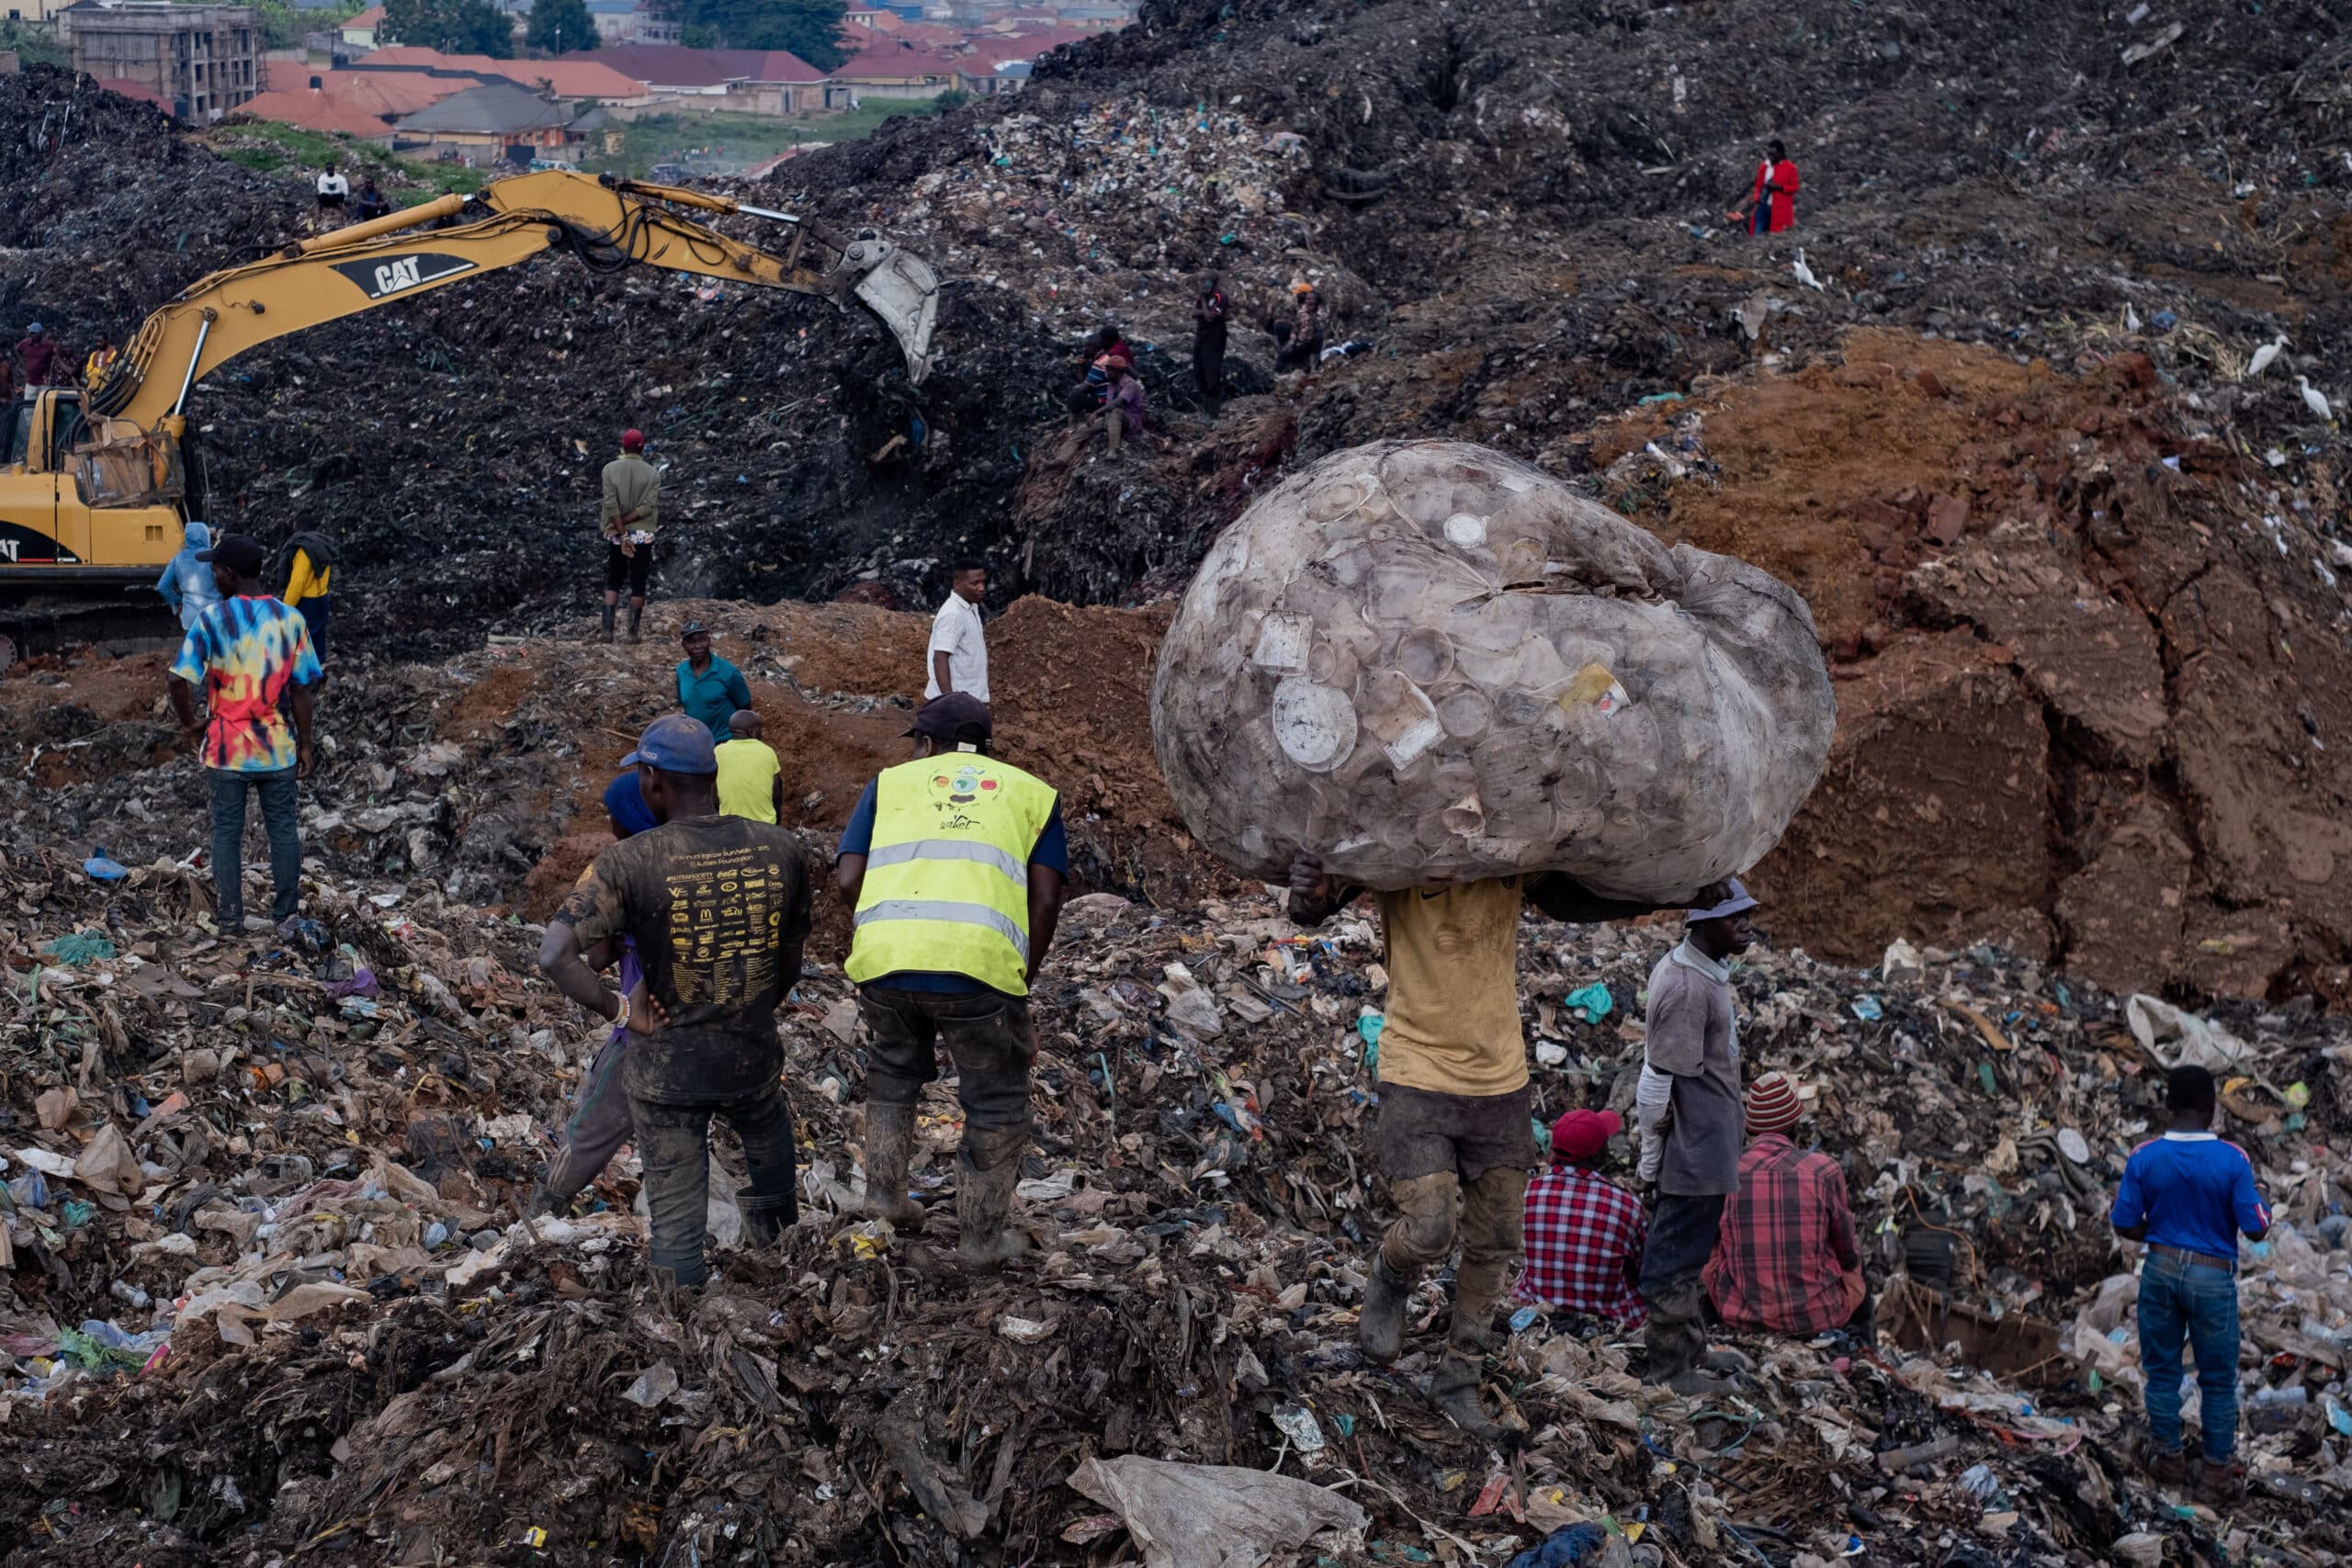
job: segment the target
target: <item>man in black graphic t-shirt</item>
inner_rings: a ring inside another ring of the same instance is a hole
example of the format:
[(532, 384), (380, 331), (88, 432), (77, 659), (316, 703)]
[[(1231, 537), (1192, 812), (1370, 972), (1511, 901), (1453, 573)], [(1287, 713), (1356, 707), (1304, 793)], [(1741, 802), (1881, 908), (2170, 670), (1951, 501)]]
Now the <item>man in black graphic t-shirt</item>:
[[(550, 923), (540, 956), (541, 968), (569, 998), (633, 1031), (626, 1077), (644, 1172), (653, 1263), (687, 1287), (703, 1282), (708, 1125), (713, 1113), (725, 1116), (743, 1143), (752, 1182), (737, 1196), (753, 1242), (770, 1241), (796, 1217), (794, 1146), (790, 1115), (779, 1085), (783, 1056), (773, 1014), (797, 981), (810, 919), (810, 891), (798, 841), (776, 826), (718, 815), (717, 764), (711, 734), (699, 721), (675, 714), (650, 726), (624, 764), (636, 767), (644, 801), (661, 825), (606, 849)], [(631, 937), (646, 978), (632, 995), (608, 991), (581, 957), (582, 951), (616, 933)]]

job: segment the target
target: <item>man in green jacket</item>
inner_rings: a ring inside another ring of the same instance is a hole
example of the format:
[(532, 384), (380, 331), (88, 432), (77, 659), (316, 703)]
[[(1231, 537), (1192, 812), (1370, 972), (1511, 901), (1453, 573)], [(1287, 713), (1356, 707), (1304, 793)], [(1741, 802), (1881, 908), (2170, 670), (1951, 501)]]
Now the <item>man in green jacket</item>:
[(605, 598), (601, 641), (613, 643), (619, 591), (626, 581), (632, 596), (628, 637), (632, 644), (640, 641), (640, 626), (652, 561), (661, 483), (660, 471), (642, 457), (646, 436), (635, 428), (623, 432), (621, 455), (602, 469), (601, 530), (607, 544)]

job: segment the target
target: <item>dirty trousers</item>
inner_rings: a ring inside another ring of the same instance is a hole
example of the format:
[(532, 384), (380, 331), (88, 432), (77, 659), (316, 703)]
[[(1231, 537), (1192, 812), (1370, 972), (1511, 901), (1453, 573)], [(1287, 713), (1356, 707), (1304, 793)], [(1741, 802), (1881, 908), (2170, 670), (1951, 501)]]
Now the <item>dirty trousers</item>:
[(745, 1153), (751, 1199), (773, 1199), (783, 1225), (795, 1221), (796, 1152), (790, 1111), (779, 1086), (771, 1082), (756, 1094), (731, 1101), (693, 1104), (663, 1104), (629, 1097), (651, 1227), (650, 1258), (654, 1268), (670, 1273), (680, 1286), (697, 1287), (707, 1278), (704, 1254), (709, 1185), (708, 1131), (712, 1116), (722, 1116), (739, 1135)]
[(1716, 1248), (1726, 1195), (1659, 1195), (1650, 1220), (1638, 1289), (1651, 1309), (1645, 1332), (1650, 1382), (1664, 1382), (1695, 1367), (1705, 1352), (1706, 1339), (1702, 1318), (1704, 1293), (1702, 1273)]
[(1031, 1123), (1029, 1071), (1035, 1047), (1028, 1000), (989, 989), (957, 993), (917, 991), (870, 984), (859, 991), (859, 1011), (869, 1031), (868, 1081), (870, 1097), (876, 1102), (912, 1105), (924, 1086), (941, 1076), (936, 1047), (944, 1043), (957, 1071), (957, 1098), (966, 1114), (967, 1151), (971, 1128), (1028, 1128)]
[(1463, 1255), (1456, 1274), (1455, 1330), (1486, 1331), (1521, 1252), (1524, 1197), (1535, 1154), (1531, 1129), (1531, 1092), (1527, 1087), (1498, 1096), (1459, 1096), (1395, 1085), (1383, 1085), (1375, 1139), (1377, 1160), (1399, 1214), (1382, 1237), (1381, 1255), (1391, 1271), (1408, 1280), (1452, 1255), (1458, 1238)]
[(269, 846), (274, 889), (272, 922), (282, 922), (298, 913), (301, 853), (297, 818), (298, 787), (295, 771), (289, 768), (266, 772), (243, 772), (210, 768), (211, 853), (221, 930), (231, 933), (244, 916), (242, 847), (246, 819), (246, 795), (249, 784), (257, 796)]
[(548, 1201), (560, 1209), (589, 1186), (633, 1134), (634, 1125), (625, 1073), (628, 1032), (624, 1028), (611, 1031), (584, 1074), (573, 1098), (571, 1115), (565, 1124), (563, 1145), (550, 1161), (543, 1184)]

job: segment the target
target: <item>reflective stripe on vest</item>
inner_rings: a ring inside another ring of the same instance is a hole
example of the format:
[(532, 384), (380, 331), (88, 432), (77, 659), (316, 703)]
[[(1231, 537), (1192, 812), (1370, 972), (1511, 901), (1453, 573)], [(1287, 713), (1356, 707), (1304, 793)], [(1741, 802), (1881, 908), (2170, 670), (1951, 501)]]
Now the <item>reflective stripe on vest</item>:
[(993, 845), (963, 840), (941, 839), (894, 844), (876, 849), (869, 853), (868, 869), (901, 864), (917, 860), (964, 860), (991, 865), (1026, 889), (1026, 862)]
[(944, 921), (981, 926), (997, 931), (1012, 942), (1025, 965), (1029, 949), (1027, 932), (1019, 922), (985, 905), (939, 900), (892, 899), (862, 908), (855, 915), (854, 924), (861, 930), (876, 921)]
[(860, 984), (901, 972), (960, 974), (1009, 995), (1025, 995), (1028, 946), (1027, 859), (1055, 808), (1055, 791), (1015, 767), (976, 753), (949, 752), (886, 769), (876, 781), (875, 819), (846, 973)]

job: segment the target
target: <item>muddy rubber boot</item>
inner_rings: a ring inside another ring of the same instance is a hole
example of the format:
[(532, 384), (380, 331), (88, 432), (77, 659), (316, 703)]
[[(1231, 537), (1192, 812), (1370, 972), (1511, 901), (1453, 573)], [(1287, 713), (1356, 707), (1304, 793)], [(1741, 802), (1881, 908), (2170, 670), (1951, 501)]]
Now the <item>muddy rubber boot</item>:
[(1362, 1352), (1368, 1360), (1384, 1365), (1394, 1361), (1400, 1353), (1406, 1310), (1410, 1301), (1414, 1280), (1391, 1269), (1384, 1255), (1375, 1254), (1356, 1334)]
[(1679, 1393), (1693, 1392), (1681, 1386), (1685, 1381), (1707, 1375), (1697, 1371), (1707, 1346), (1699, 1317), (1700, 1285), (1694, 1280), (1673, 1285), (1653, 1298), (1644, 1337), (1647, 1356), (1642, 1382), (1666, 1385)]
[(609, 603), (603, 606), (601, 631), (599, 640), (605, 645), (615, 642), (615, 630), (616, 609), (615, 604)]
[(627, 640), (631, 645), (640, 644), (642, 640), (640, 627), (644, 608), (644, 601), (635, 600), (631, 603)]
[(1482, 1351), (1450, 1343), (1430, 1382), (1430, 1392), (1431, 1402), (1463, 1431), (1487, 1443), (1504, 1441), (1508, 1430), (1489, 1418), (1479, 1398), (1479, 1385), (1484, 1359)]
[(909, 1178), (915, 1136), (915, 1105), (869, 1100), (865, 1110), (865, 1190), (863, 1207), (867, 1215), (887, 1220), (900, 1230), (920, 1229), (927, 1212), (909, 1196)]
[(756, 1249), (773, 1245), (786, 1228), (797, 1221), (797, 1194), (791, 1191), (763, 1197), (746, 1186), (736, 1190), (736, 1202), (744, 1221), (746, 1243)]
[(956, 1262), (967, 1271), (993, 1271), (1022, 1253), (1026, 1238), (1009, 1225), (1029, 1132), (1027, 1127), (976, 1128), (967, 1124), (958, 1157), (957, 1213), (961, 1233)]

